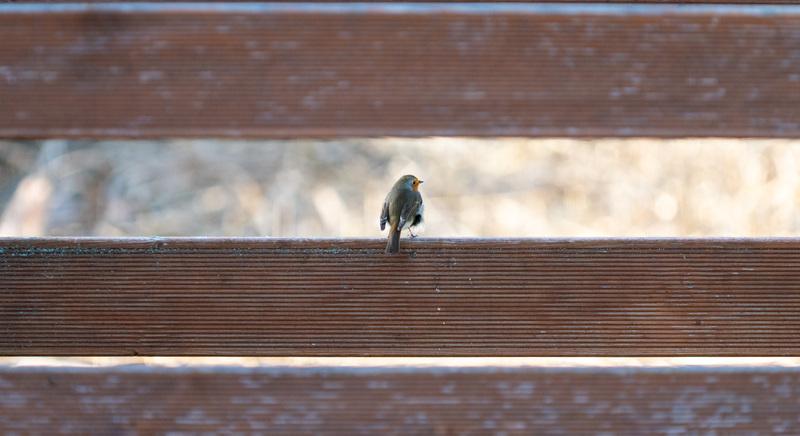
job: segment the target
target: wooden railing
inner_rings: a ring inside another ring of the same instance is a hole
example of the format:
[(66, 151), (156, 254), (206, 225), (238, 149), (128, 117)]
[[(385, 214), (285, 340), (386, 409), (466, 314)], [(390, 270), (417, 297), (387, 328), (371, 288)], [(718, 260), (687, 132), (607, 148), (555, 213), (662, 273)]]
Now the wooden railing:
[(800, 134), (800, 68), (796, 50), (800, 43), (800, 6), (774, 5), (541, 4), (299, 4), (290, 2), (262, 4), (135, 3), (0, 5), (0, 101), (11, 103), (0, 105), (0, 137), (154, 137), (175, 136), (282, 137), (475, 135), (482, 136), (729, 136), (796, 137)]
[(768, 369), (698, 370), (689, 368), (608, 370), (548, 369), (527, 368), (431, 369), (354, 368), (200, 369), (159, 369), (134, 367), (111, 369), (28, 369), (0, 370), (1, 407), (0, 425), (6, 432), (51, 433), (54, 428), (72, 434), (156, 434), (170, 431), (284, 434), (411, 434), (441, 435), (464, 434), (647, 434), (736, 433), (797, 434), (797, 411), (800, 407), (800, 371)]
[(773, 356), (800, 354), (800, 240), (613, 240), (419, 240), (406, 242), (402, 256), (385, 256), (383, 240), (167, 239), (103, 240), (65, 239), (7, 239), (3, 241), (0, 288), (8, 291), (0, 296), (0, 352), (9, 355), (112, 355), (395, 356)]
[[(302, 137), (467, 135), (478, 136), (656, 136), (797, 137), (800, 133), (800, 7), (788, 1), (693, 4), (519, 3), (510, 4), (192, 3), (8, 3), (0, 6), (0, 138)], [(800, 239), (415, 240), (404, 243), (402, 256), (384, 256), (381, 240), (180, 239), (5, 239), (0, 239), (0, 355), (17, 356), (798, 356), (800, 347)], [(0, 430), (4, 432), (101, 434), (205, 431), (308, 434), (521, 434), (738, 432), (798, 434), (798, 367), (621, 369), (607, 368), (311, 368), (105, 367), (81, 368), (0, 367)]]

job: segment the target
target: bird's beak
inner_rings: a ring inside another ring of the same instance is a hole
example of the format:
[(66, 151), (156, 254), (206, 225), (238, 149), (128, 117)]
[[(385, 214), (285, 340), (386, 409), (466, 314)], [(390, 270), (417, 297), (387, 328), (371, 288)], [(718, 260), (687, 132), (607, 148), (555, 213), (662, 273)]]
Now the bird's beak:
[(424, 181), (422, 180), (418, 180), (419, 185), (420, 184), (424, 183)]

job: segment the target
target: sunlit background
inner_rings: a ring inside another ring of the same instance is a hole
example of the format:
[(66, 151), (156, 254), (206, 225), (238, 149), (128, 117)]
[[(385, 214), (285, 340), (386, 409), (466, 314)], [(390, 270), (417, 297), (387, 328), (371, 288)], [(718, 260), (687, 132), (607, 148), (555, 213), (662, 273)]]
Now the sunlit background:
[(379, 237), (378, 218), (384, 196), (397, 177), (410, 172), (425, 180), (422, 191), (426, 206), (425, 237), (683, 236), (800, 236), (800, 140), (683, 139), (679, 140), (634, 139), (574, 140), (424, 138), (420, 139), (365, 139), (322, 141), (241, 141), (221, 140), (0, 142), (0, 236), (124, 236), (131, 235), (192, 236)]

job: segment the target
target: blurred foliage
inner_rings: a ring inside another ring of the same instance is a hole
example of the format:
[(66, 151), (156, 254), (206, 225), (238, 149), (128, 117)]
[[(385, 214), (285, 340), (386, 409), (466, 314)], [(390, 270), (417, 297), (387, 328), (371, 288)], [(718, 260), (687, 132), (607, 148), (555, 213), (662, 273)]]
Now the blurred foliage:
[(798, 171), (800, 167), (800, 141), (708, 139), (674, 140), (638, 139), (607, 140), (426, 138), (422, 139), (364, 139), (321, 141), (237, 141), (225, 140), (0, 142), (0, 235), (84, 235), (107, 236), (140, 235), (188, 235), (310, 237), (379, 236), (378, 217), (384, 195), (397, 177), (410, 172), (425, 180), (422, 190), (426, 205), (426, 237), (457, 236), (784, 236), (800, 234)]
[(15, 191), (17, 184), (34, 166), (39, 147), (38, 144), (30, 142), (16, 142), (0, 141), (0, 213)]

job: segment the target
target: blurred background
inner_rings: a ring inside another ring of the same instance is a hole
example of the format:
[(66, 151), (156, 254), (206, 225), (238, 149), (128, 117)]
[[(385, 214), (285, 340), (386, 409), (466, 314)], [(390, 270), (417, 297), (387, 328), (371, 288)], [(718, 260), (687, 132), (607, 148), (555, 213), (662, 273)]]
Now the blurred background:
[(421, 189), (426, 205), (425, 237), (678, 236), (800, 236), (800, 140), (683, 139), (679, 140), (619, 139), (612, 140), (425, 138), (421, 139), (363, 139), (324, 141), (248, 141), (210, 140), (134, 141), (46, 141), (0, 142), (0, 236), (263, 236), (286, 237), (379, 237), (378, 217), (384, 197), (397, 177), (410, 172), (426, 181)]

